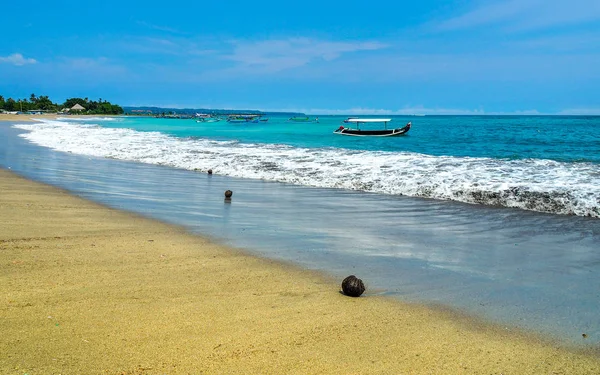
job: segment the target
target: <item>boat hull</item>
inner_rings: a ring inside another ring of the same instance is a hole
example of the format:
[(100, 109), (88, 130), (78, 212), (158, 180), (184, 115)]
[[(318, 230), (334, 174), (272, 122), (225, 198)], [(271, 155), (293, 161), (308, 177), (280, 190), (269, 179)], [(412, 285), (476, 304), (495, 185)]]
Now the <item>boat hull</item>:
[(345, 135), (352, 136), (376, 136), (381, 137), (400, 136), (406, 134), (410, 129), (411, 125), (407, 123), (407, 125), (401, 128), (390, 129), (372, 130), (366, 130), (346, 128), (342, 126), (334, 131), (335, 134)]
[(306, 117), (293, 117), (288, 119), (288, 122), (305, 123), (319, 123), (318, 118), (310, 119), (312, 118)]
[(211, 119), (199, 119), (195, 121), (198, 123), (212, 123), (219, 122), (222, 120), (214, 118), (209, 118)]

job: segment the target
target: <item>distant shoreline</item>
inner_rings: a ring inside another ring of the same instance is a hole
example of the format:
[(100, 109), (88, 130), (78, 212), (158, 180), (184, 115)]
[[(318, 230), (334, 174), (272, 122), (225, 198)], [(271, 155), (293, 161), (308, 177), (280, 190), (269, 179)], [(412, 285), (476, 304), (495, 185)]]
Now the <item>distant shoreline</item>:
[[(35, 115), (21, 114), (17, 115), (13, 114), (0, 113), (0, 121), (23, 122), (34, 122), (37, 120), (55, 120), (60, 117), (79, 118), (110, 117), (126, 117), (163, 118), (155, 114), (124, 114), (120, 115), (104, 114), (82, 115), (52, 114)], [(363, 114), (359, 115), (347, 114), (320, 114), (309, 116), (330, 117), (346, 117), (350, 116), (357, 117), (380, 117), (384, 116), (399, 117), (417, 117), (421, 118), (428, 117), (432, 118), (435, 117), (513, 117), (562, 117), (566, 118), (581, 117), (600, 117), (600, 115), (546, 115), (542, 114), (536, 115), (503, 115), (483, 114), (479, 115), (471, 114), (455, 115), (451, 114), (441, 115), (436, 114), (428, 115), (378, 114)], [(273, 116), (265, 111), (265, 115)], [(288, 114), (281, 114), (285, 118)]]
[(0, 113), (0, 121), (21, 122), (34, 122), (37, 120), (55, 120), (60, 117), (79, 118), (109, 117), (121, 117), (124, 115), (101, 115), (97, 114), (91, 115), (78, 115), (56, 114), (49, 114), (35, 115), (21, 114), (17, 115), (13, 114), (6, 114)]

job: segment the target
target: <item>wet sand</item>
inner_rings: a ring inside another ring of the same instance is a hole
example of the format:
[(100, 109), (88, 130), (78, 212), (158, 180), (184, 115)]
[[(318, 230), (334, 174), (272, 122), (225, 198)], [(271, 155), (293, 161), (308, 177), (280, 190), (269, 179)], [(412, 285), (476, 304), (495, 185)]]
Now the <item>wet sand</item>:
[(0, 170), (0, 286), (2, 301), (0, 374), (142, 374), (217, 373), (388, 374), (392, 373), (429, 374), (600, 374), (600, 356), (558, 346), (542, 338), (519, 333), (453, 313), (366, 294), (358, 299), (339, 294), (339, 281), (278, 262), (259, 258), (187, 233), (183, 229), (108, 208), (70, 195), (59, 189), (23, 179), (5, 170)]

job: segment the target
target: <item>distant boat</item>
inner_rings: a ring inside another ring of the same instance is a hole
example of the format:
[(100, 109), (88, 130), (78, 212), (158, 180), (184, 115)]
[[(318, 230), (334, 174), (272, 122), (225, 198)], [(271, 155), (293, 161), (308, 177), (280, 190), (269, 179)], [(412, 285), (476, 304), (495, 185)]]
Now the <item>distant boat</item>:
[(256, 123), (260, 122), (261, 118), (260, 119), (261, 115), (231, 115), (227, 117), (227, 122), (232, 123)]
[(212, 118), (207, 118), (197, 119), (196, 122), (199, 123), (209, 123), (220, 122), (221, 120), (220, 118), (214, 117), (210, 117)]
[(316, 117), (313, 119), (307, 116), (301, 117), (303, 116), (296, 116), (289, 118), (288, 121), (293, 122), (305, 122), (303, 123), (312, 122), (319, 122), (318, 117)]
[[(366, 118), (349, 118), (343, 121), (345, 124), (355, 124), (357, 128), (351, 128), (343, 126), (343, 125), (334, 131), (335, 134), (354, 136), (397, 136), (406, 134), (411, 129), (411, 122), (408, 122), (404, 127), (398, 128), (388, 129), (387, 125), (392, 119)], [(383, 124), (384, 129), (360, 129), (361, 124), (371, 124), (374, 123)]]
[(204, 114), (196, 113), (195, 118), (197, 123), (208, 123), (217, 122), (222, 121), (220, 120), (222, 119), (217, 116), (209, 114)]

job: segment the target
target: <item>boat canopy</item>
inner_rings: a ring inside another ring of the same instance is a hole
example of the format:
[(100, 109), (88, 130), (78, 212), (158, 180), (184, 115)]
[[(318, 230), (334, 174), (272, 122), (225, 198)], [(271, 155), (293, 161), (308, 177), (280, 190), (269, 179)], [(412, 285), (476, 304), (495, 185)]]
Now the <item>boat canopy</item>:
[(347, 118), (349, 119), (345, 120), (346, 122), (363, 123), (368, 123), (373, 122), (371, 123), (384, 122), (389, 122), (393, 119), (388, 119), (370, 118)]

